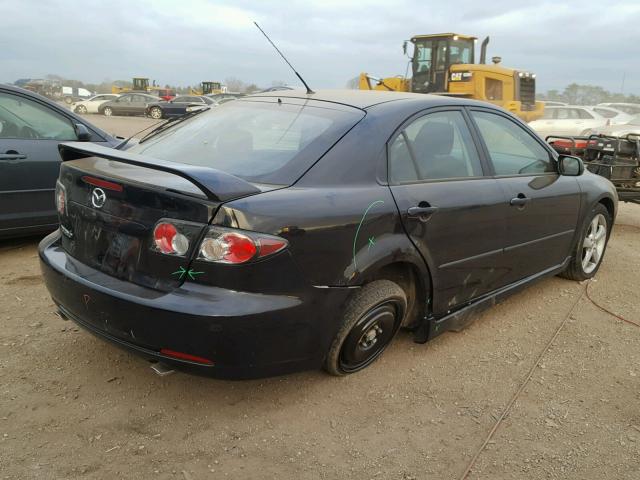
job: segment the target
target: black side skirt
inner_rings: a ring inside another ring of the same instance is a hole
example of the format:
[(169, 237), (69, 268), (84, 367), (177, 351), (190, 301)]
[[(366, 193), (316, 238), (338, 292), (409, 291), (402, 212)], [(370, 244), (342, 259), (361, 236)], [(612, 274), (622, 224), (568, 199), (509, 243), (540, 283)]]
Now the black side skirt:
[(424, 318), (414, 332), (414, 342), (419, 343), (424, 343), (446, 331), (459, 331), (472, 322), (477, 314), (503, 301), (510, 296), (524, 289), (535, 282), (548, 277), (556, 275), (566, 269), (572, 257), (567, 257), (563, 263), (545, 270), (516, 282), (477, 299), (471, 303), (445, 316), (438, 318), (432, 316)]

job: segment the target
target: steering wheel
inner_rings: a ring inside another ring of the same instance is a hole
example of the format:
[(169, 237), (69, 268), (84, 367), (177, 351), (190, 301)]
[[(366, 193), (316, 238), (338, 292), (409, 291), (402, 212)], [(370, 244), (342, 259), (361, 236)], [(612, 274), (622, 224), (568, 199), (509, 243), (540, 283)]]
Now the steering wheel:
[(36, 139), (40, 138), (37, 132), (32, 128), (28, 126), (24, 126), (20, 128), (19, 134), (20, 138), (31, 139)]

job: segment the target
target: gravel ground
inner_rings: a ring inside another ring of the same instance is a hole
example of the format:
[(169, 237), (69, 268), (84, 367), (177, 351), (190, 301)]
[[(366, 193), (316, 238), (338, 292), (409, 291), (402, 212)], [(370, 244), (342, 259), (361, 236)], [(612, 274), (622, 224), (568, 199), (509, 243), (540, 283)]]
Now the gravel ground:
[[(158, 378), (145, 361), (105, 343), (58, 317), (42, 282), (36, 255), (37, 239), (0, 241), (0, 479), (89, 478), (146, 478), (195, 480), (207, 478), (278, 479), (459, 479), (561, 323), (567, 321), (508, 414), (478, 458), (468, 479), (638, 479), (640, 470), (640, 329), (602, 312), (584, 297), (586, 285), (557, 278), (547, 279), (478, 316), (477, 321), (461, 333), (447, 333), (425, 345), (413, 344), (408, 333), (401, 333), (380, 360), (361, 373), (344, 378), (332, 378), (318, 371), (245, 382), (220, 381), (179, 373)], [(600, 272), (588, 288), (593, 299), (629, 319), (640, 323), (640, 240), (640, 206), (622, 204), (616, 227)], [(123, 136), (145, 127), (146, 119), (88, 116), (93, 123)]]

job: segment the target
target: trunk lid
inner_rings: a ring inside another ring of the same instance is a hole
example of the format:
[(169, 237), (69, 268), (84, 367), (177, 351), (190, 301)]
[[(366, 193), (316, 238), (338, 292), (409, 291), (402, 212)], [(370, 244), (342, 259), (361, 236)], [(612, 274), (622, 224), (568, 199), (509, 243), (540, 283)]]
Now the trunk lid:
[[(210, 169), (199, 169), (195, 172), (186, 166), (159, 161), (121, 151), (84, 144), (62, 144), (60, 148), (63, 160), (59, 181), (65, 192), (65, 210), (60, 216), (63, 247), (70, 256), (91, 267), (114, 277), (159, 290), (168, 291), (178, 286), (183, 279), (179, 272), (187, 268), (203, 234), (219, 205), (225, 201), (261, 192), (256, 186), (227, 174)], [(189, 248), (184, 256), (167, 255), (154, 251), (153, 229), (162, 218), (179, 221), (181, 230), (189, 239)]]

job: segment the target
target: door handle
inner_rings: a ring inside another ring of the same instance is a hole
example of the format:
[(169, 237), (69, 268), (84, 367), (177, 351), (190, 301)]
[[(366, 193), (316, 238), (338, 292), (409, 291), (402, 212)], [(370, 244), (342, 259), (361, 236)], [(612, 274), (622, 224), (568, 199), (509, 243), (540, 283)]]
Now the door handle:
[(531, 200), (532, 199), (527, 197), (523, 194), (518, 194), (518, 196), (511, 199), (510, 201), (510, 205), (512, 206), (523, 207), (528, 204)]
[(26, 159), (27, 157), (26, 155), (17, 153), (3, 153), (5, 154), (0, 154), (0, 160), (13, 160)]
[(407, 209), (407, 214), (409, 218), (417, 218), (421, 220), (421, 221), (425, 221), (429, 219), (431, 215), (437, 211), (439, 207), (429, 206), (423, 206), (425, 207), (418, 206), (414, 206)]

